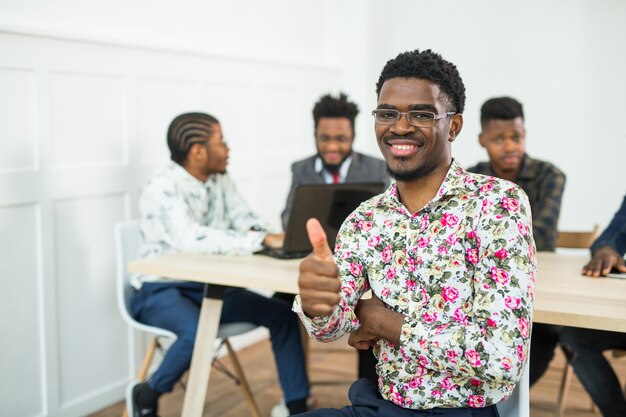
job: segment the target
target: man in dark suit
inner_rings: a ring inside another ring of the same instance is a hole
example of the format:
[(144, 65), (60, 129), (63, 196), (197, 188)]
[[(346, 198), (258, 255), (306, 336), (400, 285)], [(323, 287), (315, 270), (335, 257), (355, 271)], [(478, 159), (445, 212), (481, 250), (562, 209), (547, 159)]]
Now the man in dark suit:
[(338, 99), (329, 94), (322, 96), (313, 108), (317, 154), (296, 162), (292, 164), (292, 182), (285, 208), (282, 213), (282, 225), (286, 228), (293, 201), (295, 188), (301, 184), (379, 182), (389, 184), (389, 177), (386, 171), (386, 164), (382, 159), (374, 158), (352, 150), (352, 146), (354, 142), (354, 121), (359, 111), (357, 105), (349, 101), (345, 94), (340, 93)]
[[(285, 208), (282, 213), (282, 223), (285, 230), (293, 202), (294, 192), (297, 186), (304, 184), (381, 182), (388, 186), (390, 179), (386, 169), (386, 164), (382, 159), (371, 157), (361, 153), (353, 151), (352, 146), (354, 142), (354, 121), (359, 111), (356, 104), (348, 101), (347, 95), (340, 93), (338, 98), (328, 94), (321, 97), (313, 108), (313, 115), (315, 127), (314, 131), (317, 154), (296, 162), (292, 164), (292, 182)], [(359, 366), (358, 373), (360, 378), (368, 378), (377, 384), (377, 377), (375, 369), (376, 360), (370, 348), (369, 350), (359, 350)], [(288, 299), (282, 294), (276, 294), (278, 298), (294, 301), (292, 295)]]

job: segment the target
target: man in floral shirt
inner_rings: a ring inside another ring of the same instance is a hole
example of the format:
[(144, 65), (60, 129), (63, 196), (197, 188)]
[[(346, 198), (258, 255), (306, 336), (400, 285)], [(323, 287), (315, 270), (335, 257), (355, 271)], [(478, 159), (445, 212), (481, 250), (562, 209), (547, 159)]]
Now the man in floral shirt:
[[(363, 203), (344, 223), (338, 236), (334, 257), (325, 242), (324, 232), (316, 220), (310, 220), (307, 227), (315, 252), (301, 263), (299, 281), (300, 293), (293, 305), (309, 332), (319, 340), (330, 341), (350, 332), (349, 344), (361, 349), (372, 346), (377, 357), (378, 389), (367, 380), (358, 380), (350, 389), (351, 405), (340, 410), (322, 409), (304, 414), (308, 416), (423, 416), (433, 411), (450, 416), (497, 416), (496, 403), (509, 397), (520, 379), (528, 354), (536, 262), (529, 202), (524, 192), (516, 185), (505, 180), (466, 172), (451, 156), (451, 145), (462, 129), (465, 88), (456, 68), (433, 51), (404, 52), (386, 64), (377, 84), (378, 105), (374, 112), (376, 137), (390, 174), (396, 181), (386, 192)], [(373, 298), (366, 300), (359, 299), (369, 288)]]

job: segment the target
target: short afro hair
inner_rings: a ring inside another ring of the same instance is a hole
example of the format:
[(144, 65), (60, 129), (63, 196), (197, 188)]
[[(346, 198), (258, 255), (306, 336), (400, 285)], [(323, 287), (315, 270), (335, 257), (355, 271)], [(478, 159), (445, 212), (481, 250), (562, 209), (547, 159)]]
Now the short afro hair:
[(381, 73), (376, 86), (376, 93), (378, 97), (385, 81), (394, 78), (415, 78), (427, 80), (437, 85), (446, 96), (449, 108), (446, 111), (453, 111), (457, 113), (463, 113), (465, 102), (465, 86), (455, 65), (443, 59), (441, 55), (429, 49), (421, 51), (417, 50), (404, 52), (400, 54), (386, 63)]
[(314, 125), (316, 129), (321, 118), (348, 118), (351, 124), (353, 131), (355, 119), (359, 112), (358, 106), (354, 103), (349, 101), (347, 95), (341, 92), (337, 98), (336, 98), (329, 94), (322, 96), (315, 104), (313, 110)]
[(515, 99), (510, 97), (498, 97), (487, 100), (481, 107), (480, 119), (482, 127), (490, 120), (496, 119), (503, 120), (511, 120), (519, 117), (524, 119), (523, 107), (521, 103)]
[(178, 116), (170, 123), (167, 134), (167, 142), (170, 152), (170, 159), (182, 166), (193, 144), (205, 141), (212, 133), (214, 124), (220, 124), (216, 118), (208, 114), (196, 112), (185, 113)]

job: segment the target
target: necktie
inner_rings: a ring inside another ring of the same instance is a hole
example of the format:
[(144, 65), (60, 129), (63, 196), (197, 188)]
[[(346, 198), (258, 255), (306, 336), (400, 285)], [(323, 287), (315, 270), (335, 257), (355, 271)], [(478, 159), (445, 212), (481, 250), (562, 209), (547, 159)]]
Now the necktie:
[(340, 183), (340, 176), (339, 172), (331, 172), (333, 184), (337, 184)]

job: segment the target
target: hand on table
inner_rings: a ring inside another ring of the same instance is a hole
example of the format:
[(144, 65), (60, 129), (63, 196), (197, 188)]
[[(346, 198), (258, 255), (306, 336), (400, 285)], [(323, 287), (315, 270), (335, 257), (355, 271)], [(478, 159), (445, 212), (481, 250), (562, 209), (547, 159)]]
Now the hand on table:
[(583, 275), (595, 277), (606, 276), (612, 269), (616, 269), (617, 271), (626, 273), (626, 266), (623, 259), (616, 250), (609, 246), (605, 246), (598, 249), (590, 261), (583, 267), (582, 272)]
[(263, 241), (263, 246), (268, 248), (275, 249), (283, 247), (285, 234), (284, 233), (276, 234), (270, 234), (268, 233), (265, 237)]
[(307, 316), (312, 317), (329, 315), (338, 304), (340, 300), (339, 292), (341, 288), (338, 270), (333, 258), (332, 252), (327, 242), (326, 235), (321, 225), (317, 219), (309, 219), (306, 224), (308, 237), (314, 251), (301, 262), (298, 283), (302, 309)]

